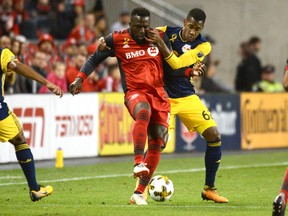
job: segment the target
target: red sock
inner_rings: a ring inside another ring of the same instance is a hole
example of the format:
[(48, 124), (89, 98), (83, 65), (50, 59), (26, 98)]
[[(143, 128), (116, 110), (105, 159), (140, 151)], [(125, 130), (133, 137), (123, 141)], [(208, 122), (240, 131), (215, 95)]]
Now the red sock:
[(138, 192), (143, 193), (150, 180), (154, 173), (160, 160), (161, 152), (161, 147), (163, 143), (163, 139), (159, 138), (155, 140), (149, 140), (148, 143), (148, 149), (145, 160), (144, 162), (147, 163), (147, 169), (148, 167), (150, 171), (148, 175), (145, 175), (141, 177), (139, 184), (136, 190)]
[(147, 129), (150, 119), (150, 114), (148, 110), (142, 109), (144, 110), (139, 111), (135, 119), (136, 119), (135, 122), (133, 130), (133, 134), (134, 152), (134, 164), (138, 164), (143, 162), (143, 158), (144, 150), (146, 142), (147, 136)]
[(283, 182), (281, 187), (281, 191), (279, 192), (283, 192), (285, 194), (286, 202), (288, 201), (288, 169), (286, 169), (286, 171)]

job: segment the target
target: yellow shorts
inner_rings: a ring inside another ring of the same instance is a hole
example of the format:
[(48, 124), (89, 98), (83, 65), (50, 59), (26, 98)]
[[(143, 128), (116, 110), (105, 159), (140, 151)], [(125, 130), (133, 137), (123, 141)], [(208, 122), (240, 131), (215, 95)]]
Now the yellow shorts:
[(200, 134), (201, 134), (207, 129), (211, 127), (216, 126), (216, 123), (212, 117), (207, 107), (205, 106), (197, 95), (193, 95), (189, 96), (180, 98), (171, 98), (169, 99), (171, 104), (171, 112), (170, 125), (169, 129), (174, 129), (175, 123), (175, 116), (177, 115), (190, 132), (195, 131), (196, 131)]
[(0, 141), (2, 142), (6, 142), (9, 140), (13, 139), (22, 129), (22, 128), (21, 124), (20, 124), (18, 119), (14, 113), (12, 112), (11, 112), (8, 117), (0, 121)]

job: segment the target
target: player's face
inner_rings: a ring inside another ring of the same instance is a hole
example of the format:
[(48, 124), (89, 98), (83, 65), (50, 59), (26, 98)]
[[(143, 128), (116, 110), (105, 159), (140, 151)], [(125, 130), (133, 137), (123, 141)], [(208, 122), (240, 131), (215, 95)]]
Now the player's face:
[(131, 18), (130, 25), (131, 33), (133, 37), (138, 39), (140, 40), (144, 40), (146, 35), (146, 33), (150, 28), (150, 17), (144, 17), (136, 16), (132, 16)]
[(203, 29), (204, 27), (204, 22), (202, 21), (197, 21), (192, 17), (189, 19), (185, 19), (184, 21), (184, 25), (182, 33), (182, 35), (181, 35), (183, 39), (190, 42), (197, 38)]

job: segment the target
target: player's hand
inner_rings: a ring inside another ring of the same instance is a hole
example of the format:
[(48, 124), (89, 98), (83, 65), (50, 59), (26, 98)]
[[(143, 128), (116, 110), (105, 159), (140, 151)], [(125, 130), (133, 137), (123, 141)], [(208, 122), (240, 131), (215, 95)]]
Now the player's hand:
[(145, 39), (149, 42), (151, 42), (155, 44), (159, 43), (162, 39), (159, 34), (159, 32), (155, 29), (150, 29), (146, 31), (146, 34)]
[(76, 94), (80, 93), (82, 89), (82, 78), (78, 77), (73, 81), (75, 82), (72, 82), (69, 86), (69, 92), (74, 96)]
[(56, 95), (60, 96), (60, 98), (62, 97), (64, 93), (62, 89), (58, 86), (54, 84), (49, 82), (46, 86), (48, 89)]
[(107, 46), (106, 42), (104, 38), (105, 37), (101, 37), (100, 39), (99, 37), (98, 44), (98, 50), (102, 52), (103, 51), (107, 51), (111, 49), (109, 46)]
[(191, 70), (190, 75), (193, 76), (198, 76), (196, 77), (204, 76), (206, 74), (207, 70), (207, 69), (206, 65), (201, 63), (196, 63), (198, 64), (194, 65), (193, 70)]

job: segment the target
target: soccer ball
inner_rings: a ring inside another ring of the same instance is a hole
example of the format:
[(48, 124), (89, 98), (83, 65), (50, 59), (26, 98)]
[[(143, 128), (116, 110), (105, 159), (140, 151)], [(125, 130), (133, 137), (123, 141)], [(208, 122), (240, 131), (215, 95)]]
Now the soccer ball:
[(172, 181), (165, 176), (159, 175), (157, 175), (152, 178), (148, 186), (148, 192), (151, 198), (156, 201), (160, 201), (162, 202), (166, 200), (170, 199), (174, 191), (174, 187)]

